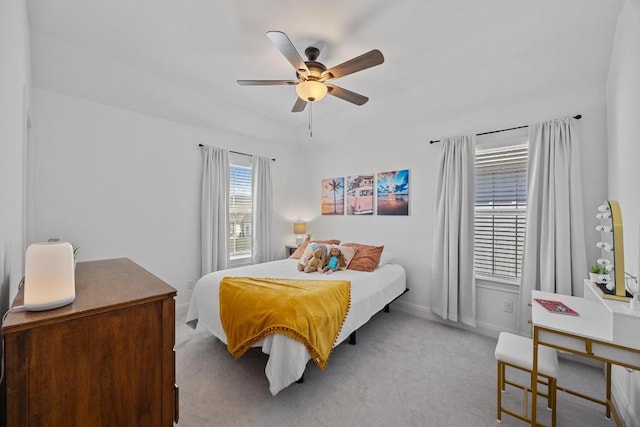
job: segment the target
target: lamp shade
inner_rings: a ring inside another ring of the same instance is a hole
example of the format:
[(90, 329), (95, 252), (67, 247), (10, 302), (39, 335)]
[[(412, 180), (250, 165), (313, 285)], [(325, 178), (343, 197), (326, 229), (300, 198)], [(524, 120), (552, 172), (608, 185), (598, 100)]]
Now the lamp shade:
[(328, 90), (326, 86), (322, 83), (314, 80), (307, 80), (296, 85), (296, 91), (299, 97), (304, 100), (308, 102), (313, 102), (318, 101), (322, 99), (326, 96)]
[(69, 304), (75, 299), (75, 282), (73, 249), (71, 244), (67, 242), (57, 242), (53, 243), (38, 243), (30, 245), (26, 251), (25, 262), (24, 305), (28, 311), (41, 311), (53, 309)]
[(294, 223), (294, 228), (293, 230), (294, 234), (305, 234), (306, 232), (306, 224), (303, 222), (296, 222), (298, 223)]

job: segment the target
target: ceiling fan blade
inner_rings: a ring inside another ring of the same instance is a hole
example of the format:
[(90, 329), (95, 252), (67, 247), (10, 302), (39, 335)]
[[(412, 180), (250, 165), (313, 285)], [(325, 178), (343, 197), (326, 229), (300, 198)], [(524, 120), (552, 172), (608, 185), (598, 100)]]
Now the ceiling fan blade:
[(322, 73), (322, 80), (328, 80), (335, 79), (375, 66), (384, 63), (384, 58), (382, 54), (379, 50), (375, 49), (331, 68)]
[(308, 73), (308, 69), (304, 61), (286, 34), (280, 31), (268, 31), (267, 35), (272, 42), (298, 72), (302, 73), (304, 72)]
[(338, 86), (326, 84), (328, 90), (328, 94), (332, 95), (339, 98), (357, 105), (363, 105), (370, 99), (367, 97), (359, 94), (349, 90), (342, 88)]
[(291, 111), (294, 112), (302, 112), (305, 108), (307, 104), (308, 103), (304, 100), (298, 97), (295, 102), (293, 107)]
[(244, 86), (252, 86), (273, 85), (295, 85), (299, 82), (288, 80), (237, 80), (237, 84)]

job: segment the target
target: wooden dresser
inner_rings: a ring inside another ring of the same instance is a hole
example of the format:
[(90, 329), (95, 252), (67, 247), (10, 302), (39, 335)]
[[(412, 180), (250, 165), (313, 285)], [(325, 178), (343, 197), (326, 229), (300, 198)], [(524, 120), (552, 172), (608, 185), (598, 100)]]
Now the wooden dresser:
[[(6, 426), (172, 426), (178, 419), (178, 390), (175, 384), (175, 289), (130, 260), (123, 258), (78, 263), (76, 269), (76, 299), (72, 304), (53, 310), (41, 312), (16, 311), (9, 313), (3, 326), (6, 383)], [(14, 306), (22, 305), (23, 293), (21, 288), (14, 302)]]

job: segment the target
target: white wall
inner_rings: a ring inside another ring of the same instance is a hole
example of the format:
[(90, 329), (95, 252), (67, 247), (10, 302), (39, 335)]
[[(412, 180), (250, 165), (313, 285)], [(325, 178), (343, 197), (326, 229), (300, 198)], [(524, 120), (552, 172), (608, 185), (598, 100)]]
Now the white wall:
[(201, 151), (197, 145), (201, 143), (253, 154), (278, 158), (272, 165), (275, 214), (273, 230), (273, 253), (277, 258), (284, 255), (283, 243), (291, 234), (291, 221), (296, 215), (291, 199), (292, 187), (293, 151), (289, 140), (280, 145), (244, 137), (224, 130), (206, 129), (180, 124), (42, 89), (34, 89), (34, 152), (31, 160), (34, 199), (32, 231), (33, 241), (44, 241), (53, 237), (74, 242), (80, 246), (79, 261), (121, 257), (130, 258), (178, 289), (177, 305), (184, 308), (191, 296), (186, 284), (200, 277), (200, 225)]
[[(622, 209), (624, 238), (625, 270), (637, 276), (640, 269), (640, 199), (638, 191), (638, 174), (640, 158), (640, 0), (627, 0), (619, 15), (606, 89), (607, 97), (607, 122), (609, 150), (609, 198), (618, 200)], [(625, 425), (640, 425), (640, 373), (636, 372), (629, 373), (625, 369), (614, 367), (614, 384), (617, 403), (625, 409)]]
[(24, 238), (25, 232), (24, 227), (25, 221), (24, 204), (26, 117), (29, 105), (30, 69), (30, 54), (29, 27), (25, 2), (16, 0), (1, 0), (0, 5), (0, 312), (5, 312), (17, 291), (17, 286), (23, 275)]
[[(431, 124), (426, 116), (424, 122), (412, 128), (402, 128), (391, 134), (378, 133), (375, 122), (367, 128), (358, 128), (348, 135), (330, 135), (339, 138), (340, 148), (327, 150), (323, 145), (307, 141), (305, 158), (314, 160), (304, 164), (301, 174), (304, 178), (302, 196), (311, 234), (319, 238), (339, 238), (343, 240), (385, 245), (386, 249), (398, 255), (407, 270), (409, 293), (400, 299), (398, 305), (405, 310), (431, 319), (430, 301), (433, 209), (439, 148), (437, 144), (430, 145), (428, 141), (450, 135), (481, 132), (521, 125), (567, 115), (583, 114), (583, 118), (577, 123), (581, 138), (582, 173), (585, 192), (585, 228), (589, 260), (597, 258), (594, 211), (606, 197), (605, 101), (603, 87), (579, 92), (541, 95), (535, 98), (513, 100), (503, 105), (489, 105), (473, 114), (452, 116), (450, 120)], [(383, 216), (320, 216), (321, 179), (351, 175), (380, 172), (406, 168), (410, 169), (410, 215), (405, 217)], [(478, 291), (478, 331), (493, 336), (504, 330), (517, 330), (518, 295), (516, 289), (499, 285), (481, 285)], [(504, 301), (514, 301), (513, 313), (504, 313)]]
[(640, 272), (640, 200), (637, 187), (638, 177), (637, 171), (640, 161), (640, 77), (640, 0), (627, 0), (622, 9), (618, 23), (607, 83), (607, 96), (609, 155), (609, 197), (620, 201), (623, 217), (625, 244), (625, 269), (633, 274)]

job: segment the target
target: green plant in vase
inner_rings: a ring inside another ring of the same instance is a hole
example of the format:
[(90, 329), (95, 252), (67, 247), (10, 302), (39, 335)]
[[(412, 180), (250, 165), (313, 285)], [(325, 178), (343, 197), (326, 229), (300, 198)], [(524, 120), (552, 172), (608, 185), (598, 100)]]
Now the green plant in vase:
[(600, 275), (605, 274), (605, 270), (603, 266), (597, 263), (594, 264), (589, 267), (589, 276), (590, 280), (594, 283), (597, 283)]

